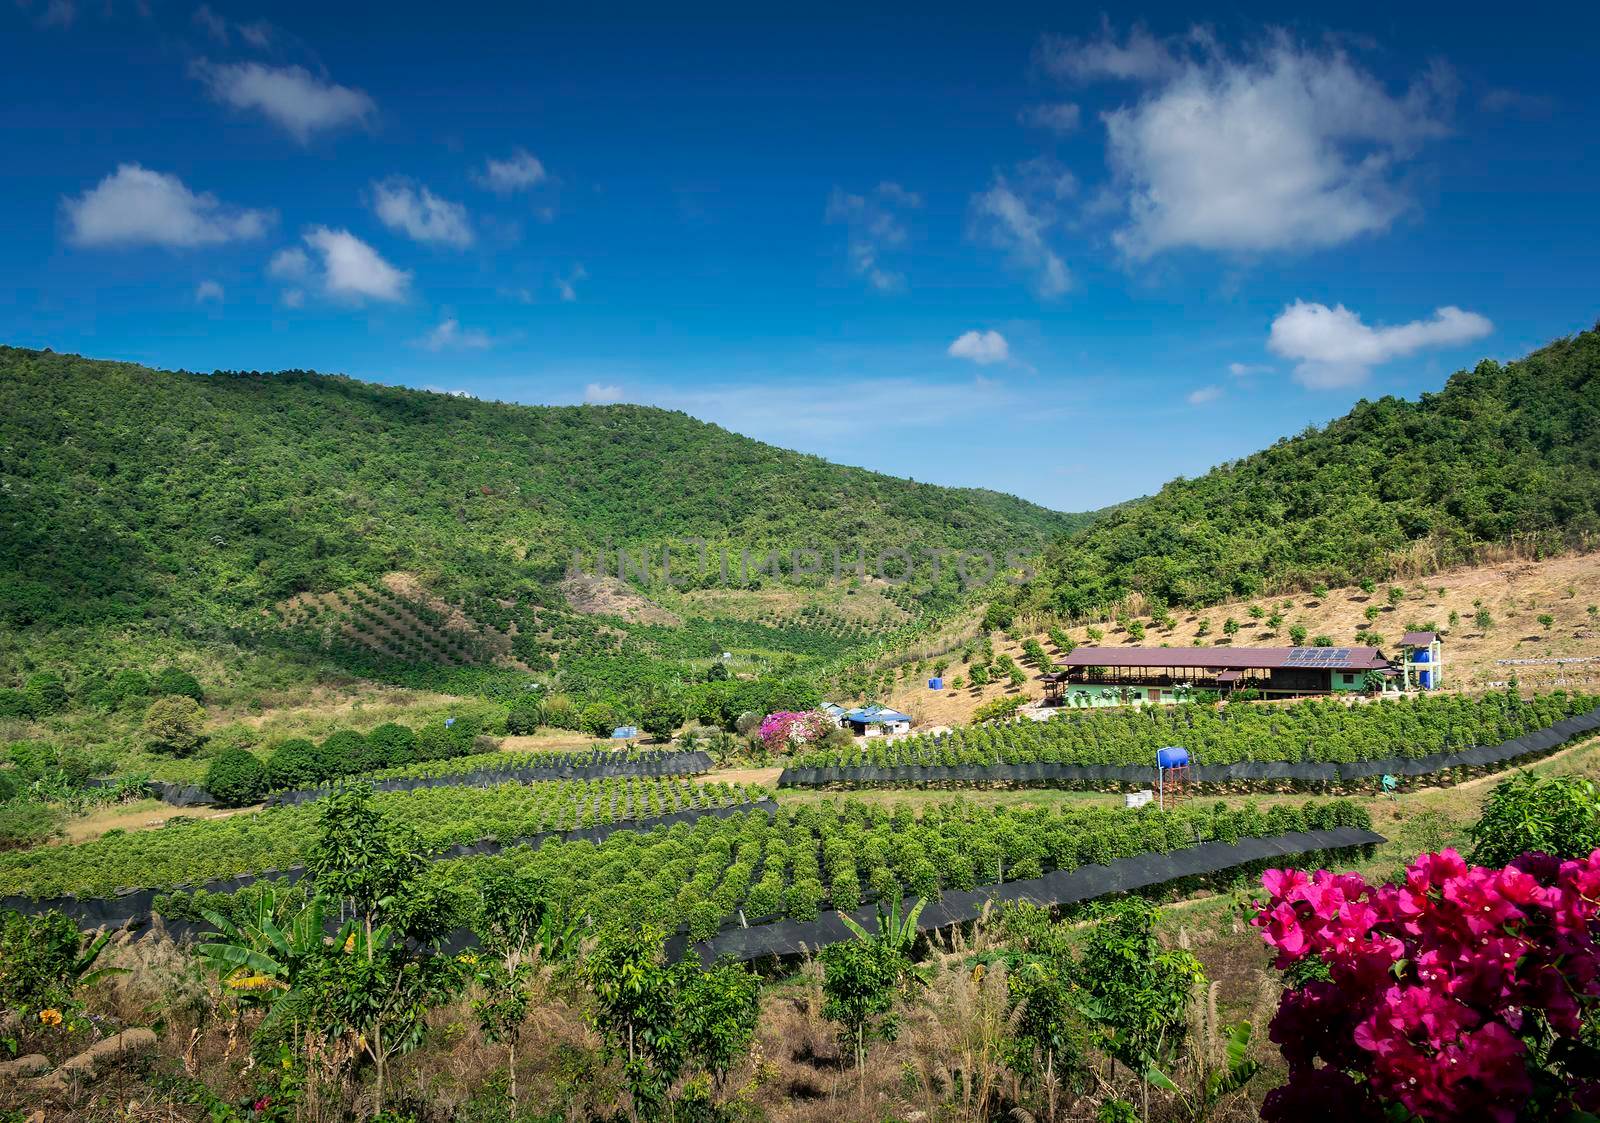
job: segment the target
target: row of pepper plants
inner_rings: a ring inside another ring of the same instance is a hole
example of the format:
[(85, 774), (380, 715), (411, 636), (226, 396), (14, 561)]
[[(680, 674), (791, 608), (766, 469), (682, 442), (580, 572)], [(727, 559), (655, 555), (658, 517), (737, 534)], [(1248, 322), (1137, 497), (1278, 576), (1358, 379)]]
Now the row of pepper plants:
[(752, 924), (778, 919), (814, 920), (826, 909), (852, 910), (869, 901), (915, 896), (937, 901), (946, 890), (968, 890), (1195, 844), (1342, 826), (1371, 826), (1363, 808), (1344, 800), (1276, 804), (1265, 811), (1250, 803), (1231, 809), (1220, 803), (1165, 812), (1150, 808), (986, 808), (957, 799), (914, 813), (848, 799), (780, 809), (776, 815), (753, 812), (614, 834), (598, 842), (567, 840), (441, 863), (438, 871), (459, 893), (463, 908), (479, 895), (484, 879), (515, 875), (535, 884), (541, 896), (585, 926), (606, 924), (686, 926), (691, 938), (705, 939), (730, 922)]
[[(165, 888), (292, 866), (302, 862), (320, 812), (321, 801), (216, 819), (171, 821), (160, 829), (132, 832), (112, 831), (90, 842), (0, 853), (0, 894), (106, 896), (128, 887)], [(757, 785), (716, 783), (700, 785), (678, 777), (608, 777), (488, 787), (439, 787), (374, 795), (373, 806), (382, 814), (417, 831), (426, 853), (433, 854), (455, 845), (489, 839), (505, 841), (534, 835), (657, 817), (680, 811), (742, 805), (767, 797)]]
[(1500, 743), (1600, 706), (1600, 696), (1559, 691), (1524, 699), (1509, 690), (1479, 697), (1432, 695), (1351, 705), (1332, 699), (1309, 700), (1286, 706), (1231, 705), (1220, 708), (1197, 704), (1064, 713), (1044, 722), (1027, 721), (964, 727), (946, 733), (922, 735), (842, 749), (827, 749), (797, 755), (792, 766), (799, 768), (1008, 765), (1044, 762), (1081, 765), (1152, 766), (1158, 748), (1175, 744), (1187, 748), (1196, 764), (1219, 765), (1250, 761), (1332, 763), (1419, 757)]

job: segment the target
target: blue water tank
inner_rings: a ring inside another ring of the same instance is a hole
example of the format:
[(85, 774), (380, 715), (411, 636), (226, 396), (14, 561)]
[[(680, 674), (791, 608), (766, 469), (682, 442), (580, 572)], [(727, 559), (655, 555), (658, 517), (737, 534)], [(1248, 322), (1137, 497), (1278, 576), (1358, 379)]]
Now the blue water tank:
[(1158, 768), (1167, 769), (1189, 765), (1190, 756), (1187, 750), (1180, 747), (1165, 747), (1158, 750), (1157, 757)]
[(1429, 649), (1417, 649), (1412, 656), (1415, 663), (1426, 664), (1431, 662)]
[(935, 691), (942, 690), (943, 686), (943, 681), (942, 677), (935, 677), (928, 680), (928, 688)]
[(1431, 680), (1432, 680), (1431, 671), (1421, 671), (1419, 677), (1421, 688), (1425, 690), (1432, 689)]

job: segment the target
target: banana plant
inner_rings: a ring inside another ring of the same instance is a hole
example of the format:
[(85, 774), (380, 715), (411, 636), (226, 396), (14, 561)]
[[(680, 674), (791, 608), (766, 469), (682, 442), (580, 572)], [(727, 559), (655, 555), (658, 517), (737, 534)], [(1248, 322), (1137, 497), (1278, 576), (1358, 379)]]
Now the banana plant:
[(326, 943), (326, 910), (321, 898), (314, 898), (280, 924), (280, 903), (277, 891), (268, 889), (256, 896), (252, 913), (238, 922), (209, 909), (201, 913), (223, 939), (198, 945), (197, 956), (218, 975), (225, 987), (239, 995), (242, 1005), (271, 1005), (285, 992), (293, 989), (303, 964)]
[(1178, 1086), (1173, 1080), (1152, 1066), (1145, 1075), (1149, 1082), (1175, 1096), (1187, 1118), (1194, 1123), (1207, 1123), (1223, 1100), (1244, 1088), (1261, 1069), (1260, 1063), (1245, 1056), (1252, 1034), (1250, 1022), (1241, 1022), (1223, 1029), (1226, 1039), (1222, 1064), (1215, 1064), (1208, 1055), (1201, 1060), (1200, 1085), (1197, 1091), (1191, 1092)]

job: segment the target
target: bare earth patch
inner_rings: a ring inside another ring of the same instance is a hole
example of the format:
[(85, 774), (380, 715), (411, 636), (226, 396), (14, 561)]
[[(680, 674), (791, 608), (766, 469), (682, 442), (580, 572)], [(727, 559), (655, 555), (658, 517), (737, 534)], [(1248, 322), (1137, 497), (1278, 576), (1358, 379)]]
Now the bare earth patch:
[(638, 593), (619, 578), (580, 574), (574, 574), (561, 581), (560, 589), (572, 610), (589, 615), (610, 615), (619, 617), (631, 623), (677, 626), (681, 623), (679, 618)]

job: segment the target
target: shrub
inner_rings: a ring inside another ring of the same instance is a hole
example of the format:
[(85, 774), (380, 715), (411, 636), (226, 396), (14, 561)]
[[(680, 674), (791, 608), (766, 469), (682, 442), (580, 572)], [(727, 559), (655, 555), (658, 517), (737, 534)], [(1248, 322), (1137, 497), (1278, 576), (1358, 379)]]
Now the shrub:
[(237, 806), (255, 802), (265, 793), (267, 785), (267, 770), (255, 755), (241, 748), (228, 748), (213, 759), (206, 774), (205, 786), (214, 798), (226, 806)]
[(1584, 1019), (1600, 998), (1600, 932), (1593, 901), (1600, 888), (1600, 855), (1563, 863), (1545, 857), (1503, 868), (1469, 866), (1454, 850), (1420, 856), (1397, 881), (1370, 887), (1359, 875), (1272, 869), (1262, 877), (1270, 898), (1253, 920), (1292, 981), (1270, 1026), (1289, 1066), (1288, 1084), (1267, 1095), (1260, 1116), (1269, 1123), (1317, 1118), (1368, 1119), (1422, 1118), (1441, 1121), (1581, 1118), (1600, 1094)]
[(340, 730), (327, 737), (317, 748), (315, 755), (320, 779), (325, 780), (366, 770), (377, 766), (363, 736), (354, 730)]
[(26, 693), (22, 690), (6, 688), (0, 690), (0, 718), (31, 719), (34, 715), (32, 705)]
[(158, 698), (147, 710), (142, 727), (152, 749), (180, 756), (191, 755), (202, 741), (201, 730), (205, 716), (204, 709), (194, 699), (179, 695)]
[(316, 746), (306, 739), (296, 738), (284, 742), (277, 746), (268, 758), (265, 766), (268, 784), (272, 789), (281, 790), (301, 788), (313, 786), (320, 781)]
[(110, 704), (118, 707), (138, 701), (151, 695), (152, 685), (148, 675), (136, 669), (124, 669), (117, 672), (106, 686), (105, 693)]
[(1578, 776), (1541, 776), (1523, 770), (1496, 785), (1484, 805), (1480, 819), (1469, 831), (1475, 845), (1470, 858), (1475, 864), (1498, 866), (1508, 864), (1526, 852), (1541, 852), (1560, 859), (1584, 858), (1600, 846), (1600, 798), (1593, 783)]
[(204, 701), (204, 692), (197, 679), (191, 674), (179, 668), (167, 667), (157, 674), (153, 683), (154, 693), (165, 695), (178, 695), (188, 697), (198, 702)]
[(32, 847), (49, 839), (55, 835), (60, 823), (61, 814), (48, 805), (27, 801), (0, 802), (0, 850)]
[(416, 734), (408, 727), (392, 722), (378, 726), (367, 734), (366, 739), (368, 751), (375, 767), (391, 767), (410, 763), (415, 757)]
[(535, 702), (520, 702), (508, 712), (506, 720), (506, 731), (508, 735), (519, 736), (530, 735), (536, 732), (542, 722), (542, 708)]
[(29, 676), (24, 685), (23, 692), (34, 717), (58, 712), (67, 706), (67, 695), (59, 674), (53, 671), (42, 671)]

